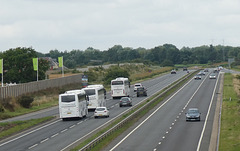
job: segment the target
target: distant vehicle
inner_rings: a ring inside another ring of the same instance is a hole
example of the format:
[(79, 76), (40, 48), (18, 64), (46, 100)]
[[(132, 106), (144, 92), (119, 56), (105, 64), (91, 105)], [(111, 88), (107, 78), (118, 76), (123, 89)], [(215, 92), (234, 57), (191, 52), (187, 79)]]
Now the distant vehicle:
[(137, 89), (138, 88), (144, 86), (140, 83), (136, 83), (135, 85), (134, 83), (134, 93)]
[(183, 67), (183, 71), (188, 71), (187, 67)]
[(204, 68), (204, 72), (208, 72), (209, 71), (207, 67), (205, 70)]
[(82, 75), (82, 87), (84, 88), (88, 86), (88, 76), (86, 75)]
[(120, 100), (119, 105), (120, 107), (125, 106), (132, 106), (132, 99), (129, 97), (122, 97)]
[(63, 121), (64, 120), (68, 118), (78, 117), (80, 118), (85, 117), (88, 113), (88, 108), (87, 106), (88, 102), (88, 98), (85, 92), (86, 91), (80, 90), (73, 90), (70, 92), (71, 91), (59, 95), (59, 111), (60, 117)]
[(147, 96), (147, 89), (144, 87), (139, 87), (141, 88), (137, 88), (137, 97), (142, 96)]
[(205, 75), (205, 72), (203, 71), (201, 71), (197, 74), (201, 75)]
[(218, 68), (215, 68), (213, 72), (214, 73), (218, 73), (219, 72)]
[(212, 73), (211, 73), (209, 77), (209, 79), (216, 79), (216, 74)]
[(103, 117), (109, 117), (109, 109), (108, 111), (107, 107), (97, 107), (95, 110), (94, 114), (94, 118)]
[(219, 70), (223, 70), (223, 67), (221, 66), (218, 67)]
[(113, 99), (119, 97), (129, 96), (130, 94), (130, 83), (128, 78), (118, 77), (120, 78), (117, 78), (113, 80), (111, 80), (111, 95)]
[(186, 114), (186, 121), (195, 120), (200, 121), (200, 114), (202, 113), (200, 113), (198, 108), (189, 108)]
[(172, 70), (171, 73), (172, 74), (176, 74), (176, 70)]
[(85, 91), (89, 98), (89, 102), (88, 107), (89, 110), (94, 109), (96, 109), (98, 107), (105, 107), (106, 105), (106, 99), (105, 101), (106, 95), (106, 91), (104, 87), (103, 86), (103, 85), (98, 84), (100, 85), (89, 85), (81, 90), (84, 90)]
[(195, 75), (194, 79), (197, 80), (201, 80), (201, 75), (197, 74), (198, 75)]

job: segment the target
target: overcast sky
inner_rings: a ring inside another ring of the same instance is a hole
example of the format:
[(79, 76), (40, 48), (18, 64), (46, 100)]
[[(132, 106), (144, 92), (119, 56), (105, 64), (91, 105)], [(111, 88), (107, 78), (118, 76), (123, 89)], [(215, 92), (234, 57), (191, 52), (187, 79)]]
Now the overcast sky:
[(139, 48), (137, 47), (152, 48), (168, 43), (175, 45), (180, 49), (184, 46), (189, 47), (193, 47), (212, 44), (219, 45), (240, 46), (240, 0), (0, 0), (0, 51), (5, 51), (11, 48), (22, 47), (31, 47), (39, 52), (47, 53), (51, 50), (68, 51), (75, 49), (84, 50), (90, 47), (101, 50), (107, 50), (115, 45), (121, 45), (125, 47)]

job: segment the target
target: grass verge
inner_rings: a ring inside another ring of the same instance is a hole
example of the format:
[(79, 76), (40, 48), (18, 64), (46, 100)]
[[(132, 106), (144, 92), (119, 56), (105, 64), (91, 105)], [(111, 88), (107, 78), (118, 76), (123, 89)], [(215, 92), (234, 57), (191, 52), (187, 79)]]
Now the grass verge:
[(30, 128), (37, 125), (45, 122), (50, 120), (54, 118), (55, 117), (44, 117), (44, 118), (28, 120), (24, 121), (5, 122), (1, 122), (0, 125), (0, 140), (8, 136), (12, 135), (16, 133)]
[(239, 98), (234, 90), (233, 83), (233, 78), (234, 78), (232, 74), (225, 74), (224, 79), (223, 99), (222, 109), (221, 122), (221, 126), (220, 141), (219, 150), (222, 151), (239, 151), (240, 145), (240, 103)]
[[(151, 110), (157, 106), (157, 104), (158, 104), (165, 99), (170, 95), (179, 89), (187, 80), (191, 78), (194, 74), (192, 74), (192, 76), (187, 79), (184, 80), (175, 87), (168, 91), (158, 99), (157, 100), (152, 102), (149, 106), (136, 115), (135, 117), (125, 124), (122, 127), (115, 131), (110, 135), (106, 137), (99, 143), (92, 148), (90, 149), (93, 151), (98, 151), (105, 148), (109, 143), (120, 135), (126, 130), (132, 126), (140, 119)], [(113, 123), (96, 134), (86, 140), (73, 149), (70, 150), (72, 151), (76, 151), (80, 149), (102, 134), (108, 130), (121, 121), (129, 116), (141, 107), (147, 103), (156, 96), (163, 92), (166, 88), (164, 89), (154, 96), (150, 98), (146, 101), (144, 102), (136, 108), (125, 114), (119, 119), (117, 120)]]

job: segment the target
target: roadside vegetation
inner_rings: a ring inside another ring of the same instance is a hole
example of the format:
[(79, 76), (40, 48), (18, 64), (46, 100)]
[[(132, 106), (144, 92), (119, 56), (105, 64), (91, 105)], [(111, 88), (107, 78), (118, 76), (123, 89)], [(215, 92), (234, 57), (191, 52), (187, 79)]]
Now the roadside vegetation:
[(240, 145), (240, 94), (240, 90), (239, 92), (240, 84), (240, 77), (239, 75), (225, 74), (224, 79), (223, 102), (222, 107), (221, 124), (220, 139), (220, 143), (219, 150), (222, 151), (239, 151)]
[(55, 117), (44, 117), (44, 118), (28, 120), (26, 121), (21, 121), (7, 122), (1, 123), (0, 121), (0, 140), (6, 137), (26, 129), (28, 129), (35, 125), (40, 124), (44, 122), (48, 121), (54, 118)]

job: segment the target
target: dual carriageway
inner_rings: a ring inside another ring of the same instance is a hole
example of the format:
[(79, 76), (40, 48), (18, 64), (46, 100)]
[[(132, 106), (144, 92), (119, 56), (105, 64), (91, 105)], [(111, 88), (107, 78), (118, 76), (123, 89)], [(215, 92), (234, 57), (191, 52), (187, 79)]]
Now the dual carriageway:
[[(168, 151), (181, 150), (209, 150), (216, 105), (217, 105), (217, 97), (219, 93), (219, 86), (222, 78), (222, 74), (218, 74), (217, 79), (210, 79), (208, 78), (210, 71), (200, 80), (196, 80), (192, 79), (188, 82), (169, 98), (158, 105), (153, 112), (147, 114), (143, 119), (139, 121), (131, 128), (122, 134), (108, 145), (104, 150), (124, 150), (129, 151), (164, 150)], [(93, 112), (89, 112), (86, 118), (79, 120), (62, 121), (61, 119), (57, 118), (49, 123), (21, 133), (13, 137), (10, 137), (0, 142), (0, 150), (18, 151), (33, 150), (31, 151), (53, 150), (60, 151), (67, 150), (77, 142), (82, 140), (89, 135), (97, 131), (97, 129), (112, 121), (117, 117), (128, 111), (131, 107), (119, 108), (119, 99), (111, 99), (110, 93), (107, 93), (107, 106), (110, 111), (110, 117), (94, 119), (93, 116)], [(142, 84), (148, 89), (148, 97), (136, 97), (136, 94), (131, 86), (131, 94), (133, 106), (138, 104), (167, 86), (178, 80), (188, 73), (184, 71), (178, 71), (177, 74), (166, 74), (162, 76), (142, 82)], [(186, 122), (185, 117), (185, 112), (190, 107), (198, 107), (201, 113), (201, 122)], [(16, 119), (21, 120), (32, 118), (37, 118), (45, 116), (58, 116), (58, 108), (56, 107), (47, 110), (16, 118)]]

